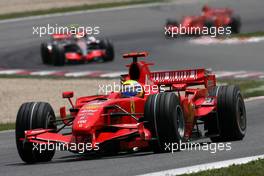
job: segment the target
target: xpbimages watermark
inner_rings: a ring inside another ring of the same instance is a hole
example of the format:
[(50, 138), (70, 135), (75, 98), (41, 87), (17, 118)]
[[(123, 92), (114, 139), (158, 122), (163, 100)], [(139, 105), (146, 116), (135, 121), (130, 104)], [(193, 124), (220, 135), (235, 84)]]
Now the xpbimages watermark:
[(81, 37), (84, 37), (86, 35), (96, 35), (100, 34), (100, 27), (98, 26), (81, 26), (77, 25), (63, 26), (59, 26), (58, 24), (52, 25), (48, 24), (44, 26), (33, 26), (32, 28), (33, 32), (32, 33), (33, 35), (37, 35), (40, 37), (47, 35), (58, 34), (68, 34), (77, 35), (75, 34), (84, 35)]
[(101, 94), (106, 94), (106, 95), (112, 92), (122, 92), (126, 91), (135, 92), (144, 92), (145, 95), (149, 95), (154, 92), (154, 93), (163, 92), (165, 91), (165, 86), (163, 85), (157, 86), (159, 85), (150, 85), (136, 86), (124, 85), (120, 85), (120, 83), (118, 83), (114, 82), (113, 84), (103, 85), (99, 85), (98, 93)]
[(230, 151), (232, 148), (231, 143), (205, 143), (207, 142), (201, 143), (194, 143), (190, 142), (184, 143), (180, 141), (179, 143), (164, 143), (165, 152), (166, 151), (173, 153), (179, 151), (207, 151), (213, 154), (219, 151)]
[(93, 143), (71, 143), (67, 144), (61, 143), (56, 143), (48, 141), (47, 143), (33, 143), (33, 151), (37, 151), (40, 153), (42, 153), (46, 151), (52, 151), (56, 150), (61, 151), (75, 151), (79, 153), (83, 153), (89, 151), (98, 151), (99, 149), (99, 143), (91, 144)]
[(166, 36), (175, 37), (181, 35), (205, 35), (213, 37), (216, 37), (220, 35), (231, 35), (232, 31), (230, 26), (224, 27), (205, 27), (207, 26), (201, 27), (186, 27), (181, 25), (173, 27), (171, 26), (166, 26), (164, 27), (165, 33)]

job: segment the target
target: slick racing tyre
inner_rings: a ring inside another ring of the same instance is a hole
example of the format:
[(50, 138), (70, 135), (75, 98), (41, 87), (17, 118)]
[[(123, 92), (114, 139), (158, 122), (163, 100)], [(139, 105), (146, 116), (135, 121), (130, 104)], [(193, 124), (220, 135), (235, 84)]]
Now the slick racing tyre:
[(239, 87), (232, 85), (228, 86), (217, 86), (210, 92), (210, 96), (216, 96), (217, 98), (217, 115), (219, 127), (219, 136), (215, 137), (211, 137), (212, 142), (221, 142), (238, 140), (242, 140), (244, 137), (246, 133), (247, 122), (246, 115), (246, 111), (243, 98), (242, 97)]
[[(151, 95), (148, 98), (145, 105), (145, 111), (144, 117), (147, 122), (146, 127), (151, 131), (154, 138), (156, 138), (154, 141), (153, 139), (151, 143), (154, 153), (166, 152), (171, 152), (165, 147), (169, 144), (175, 143), (179, 144), (181, 140), (182, 141), (184, 137), (185, 127), (183, 111), (178, 97), (173, 93), (162, 93)], [(179, 146), (178, 144), (178, 150)]]
[(50, 55), (48, 48), (48, 44), (46, 43), (41, 43), (40, 49), (41, 51), (41, 56), (43, 64), (51, 64), (51, 60)]
[[(208, 29), (209, 32), (208, 32), (208, 35), (217, 35), (213, 33), (212, 30), (213, 28), (212, 27), (214, 27), (214, 22), (212, 20), (207, 20), (204, 22), (204, 26)], [(211, 28), (212, 28), (212, 29)]]
[[(178, 28), (179, 24), (178, 21), (174, 20), (168, 19), (166, 23), (166, 26), (164, 27), (173, 26), (177, 26)], [(165, 33), (165, 37), (171, 38), (172, 37), (172, 33), (171, 35), (172, 32), (168, 32), (167, 30), (169, 29), (166, 29)], [(174, 36), (179, 36), (177, 34)]]
[(104, 61), (113, 61), (114, 59), (114, 53), (115, 55), (114, 51), (114, 47), (112, 43), (108, 40), (103, 40), (105, 41), (102, 41), (101, 45), (103, 46), (101, 46), (104, 50), (105, 48), (106, 54), (106, 55), (104, 59)]
[(204, 26), (208, 28), (209, 29), (214, 26), (214, 22), (211, 20), (206, 20), (204, 24)]
[(231, 19), (231, 23), (227, 26), (231, 27), (231, 30), (232, 34), (236, 34), (240, 33), (241, 24), (241, 20), (239, 16), (232, 16)]
[(53, 50), (52, 53), (52, 57), (53, 65), (58, 66), (63, 66), (65, 63), (65, 55), (64, 46), (60, 45), (53, 45), (52, 50)]
[(166, 26), (170, 25), (175, 26), (179, 26), (179, 25), (178, 21), (174, 20), (168, 19), (166, 23)]
[(52, 129), (56, 130), (56, 124), (55, 126), (53, 122), (55, 119), (55, 115), (53, 110), (49, 103), (41, 102), (29, 102), (31, 103), (26, 103), (22, 104), (18, 112), (16, 122), (16, 131), (15, 129), (16, 137), (16, 143), (18, 152), (22, 160), (27, 163), (44, 162), (50, 161), (53, 157), (55, 153), (55, 148), (54, 150), (50, 150), (46, 149), (44, 151), (40, 152), (39, 150), (35, 149), (33, 150), (34, 146), (33, 143), (28, 142), (23, 140), (25, 137), (24, 131), (34, 129), (41, 128), (48, 129)]

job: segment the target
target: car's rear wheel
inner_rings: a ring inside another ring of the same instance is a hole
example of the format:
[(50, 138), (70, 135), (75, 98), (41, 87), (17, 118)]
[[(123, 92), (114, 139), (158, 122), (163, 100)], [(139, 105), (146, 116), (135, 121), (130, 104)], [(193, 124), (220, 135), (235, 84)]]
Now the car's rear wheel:
[[(178, 27), (179, 25), (178, 21), (170, 19), (168, 19), (166, 23), (166, 27), (170, 26), (174, 26)], [(167, 30), (169, 29), (166, 29), (165, 36), (170, 38), (171, 37), (172, 37), (172, 32), (168, 32)], [(176, 33), (176, 35), (174, 34), (173, 36), (178, 36)], [(172, 31), (171, 29), (170, 31)]]
[(114, 59), (114, 55), (115, 55), (114, 51), (114, 47), (112, 43), (108, 40), (104, 40), (101, 42), (101, 46), (104, 50), (105, 48), (105, 53), (106, 51), (104, 61), (113, 61)]
[(236, 34), (240, 33), (241, 24), (241, 20), (239, 16), (232, 16), (231, 19), (231, 23), (228, 25), (232, 28), (231, 29), (232, 34)]
[(217, 114), (219, 130), (219, 136), (213, 137), (210, 139), (214, 142), (221, 142), (226, 141), (241, 140), (243, 139), (246, 133), (247, 122), (246, 115), (246, 111), (244, 101), (240, 92), (240, 90), (238, 86), (230, 85), (228, 86), (218, 86), (213, 89), (210, 93), (211, 96), (216, 96), (217, 98)]
[(43, 64), (50, 64), (51, 62), (50, 54), (48, 48), (48, 44), (46, 43), (41, 43), (40, 49), (41, 51), (41, 56)]
[(178, 27), (179, 25), (178, 21), (174, 20), (168, 19), (166, 23), (166, 26), (171, 25), (173, 26), (177, 26)]
[(180, 104), (179, 98), (175, 94), (170, 92), (171, 93), (162, 93), (151, 95), (148, 98), (145, 105), (145, 112), (144, 116), (147, 122), (146, 127), (152, 132), (153, 136), (157, 140), (153, 140), (151, 143), (154, 152), (169, 152), (169, 150), (165, 148), (170, 144), (175, 143), (173, 144), (178, 144), (178, 150), (179, 148), (180, 141), (182, 141), (184, 137), (185, 129), (184, 117), (182, 108)]
[(52, 53), (53, 53), (52, 56), (53, 65), (58, 66), (63, 66), (65, 63), (65, 53), (64, 46), (60, 45), (53, 45), (52, 50), (53, 50)]
[(53, 157), (55, 153), (55, 149), (51, 150), (47, 149), (47, 148), (41, 152), (35, 148), (34, 147), (33, 143), (28, 142), (24, 140), (25, 136), (24, 132), (27, 130), (38, 129), (36, 128), (48, 129), (52, 129), (56, 130), (56, 125), (54, 124), (55, 116), (54, 112), (50, 104), (43, 102), (29, 102), (31, 103), (26, 103), (22, 104), (18, 112), (16, 122), (16, 143), (18, 152), (22, 160), (27, 163), (41, 162), (45, 162), (50, 161)]
[(215, 26), (214, 23), (215, 22), (211, 20), (207, 20), (204, 22), (204, 26), (208, 29), (208, 35), (216, 35), (213, 33), (211, 28)]

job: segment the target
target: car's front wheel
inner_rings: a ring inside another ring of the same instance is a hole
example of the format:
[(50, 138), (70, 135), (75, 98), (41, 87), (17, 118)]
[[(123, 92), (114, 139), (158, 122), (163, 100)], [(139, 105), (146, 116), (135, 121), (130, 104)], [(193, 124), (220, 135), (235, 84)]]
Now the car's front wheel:
[(114, 47), (112, 43), (108, 40), (103, 40), (101, 44), (101, 46), (104, 50), (105, 48), (105, 56), (104, 61), (113, 61), (115, 56), (114, 49)]
[(40, 148), (34, 147), (33, 143), (24, 140), (25, 136), (25, 131), (28, 130), (36, 129), (40, 128), (45, 129), (52, 129), (56, 130), (56, 125), (54, 124), (55, 116), (54, 112), (50, 104), (43, 102), (28, 102), (30, 103), (26, 103), (22, 104), (18, 112), (16, 122), (16, 131), (15, 129), (16, 137), (16, 143), (18, 152), (22, 160), (27, 163), (44, 162), (50, 161), (53, 157), (55, 153), (55, 149), (51, 150), (48, 149), (48, 147), (40, 152)]
[(232, 16), (231, 19), (231, 21), (229, 25), (231, 28), (231, 30), (232, 34), (236, 34), (240, 33), (241, 24), (241, 20), (239, 16)]
[(170, 152), (166, 147), (172, 144), (177, 144), (179, 150), (179, 143), (183, 140), (185, 131), (185, 124), (183, 111), (180, 102), (179, 97), (175, 93), (169, 92), (171, 93), (162, 93), (151, 95), (148, 98), (145, 105), (145, 112), (144, 116), (147, 122), (147, 127), (152, 133), (154, 138), (157, 138), (151, 142), (152, 147), (155, 152)]
[(53, 65), (58, 66), (63, 66), (65, 63), (65, 51), (63, 46), (61, 45), (53, 45), (52, 50), (53, 50), (52, 53), (52, 57)]
[(50, 64), (51, 62), (51, 57), (49, 56), (51, 56), (48, 49), (48, 44), (46, 43), (41, 43), (40, 49), (41, 51), (41, 57), (43, 64)]

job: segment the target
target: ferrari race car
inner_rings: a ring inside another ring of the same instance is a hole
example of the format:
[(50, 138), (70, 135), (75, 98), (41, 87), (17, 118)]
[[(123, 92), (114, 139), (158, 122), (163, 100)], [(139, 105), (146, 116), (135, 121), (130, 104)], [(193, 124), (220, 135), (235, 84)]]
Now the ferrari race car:
[[(208, 29), (212, 29), (212, 27), (217, 28), (215, 29), (224, 28), (218, 33), (231, 34), (235, 34), (240, 32), (241, 24), (241, 20), (239, 16), (234, 14), (233, 10), (232, 10), (228, 8), (211, 8), (205, 5), (202, 9), (202, 14), (197, 16), (184, 16), (180, 23), (177, 21), (173, 19), (168, 19), (165, 26), (166, 33), (165, 31), (166, 36), (172, 36), (173, 33), (176, 34), (175, 36), (181, 32), (178, 32), (184, 28), (184, 33), (187, 35), (201, 35), (204, 33), (200, 32), (199, 33), (196, 31), (202, 31), (205, 27)], [(209, 30), (206, 34), (209, 34), (213, 32)]]
[[(138, 61), (139, 56), (142, 58), (147, 56), (146, 52), (132, 53), (122, 55), (125, 58), (133, 58), (133, 62), (128, 65), (129, 69), (128, 74), (121, 75), (122, 88), (118, 91), (112, 92), (108, 94), (78, 97), (73, 104), (72, 97), (74, 96), (73, 92), (63, 92), (62, 97), (70, 101), (69, 115), (66, 111), (65, 106), (60, 108), (60, 119), (56, 118), (53, 109), (49, 103), (43, 102), (30, 102), (22, 104), (18, 112), (16, 122), (16, 141), (18, 153), (23, 161), (27, 163), (42, 162), (50, 161), (53, 157), (56, 149), (55, 145), (60, 145), (60, 148), (67, 149), (72, 152), (81, 153), (87, 153), (91, 152), (101, 154), (109, 153), (114, 154), (121, 152), (141, 151), (170, 152), (166, 147), (169, 144), (179, 144), (206, 137), (210, 138), (214, 142), (239, 140), (243, 139), (246, 133), (246, 114), (244, 101), (241, 95), (239, 87), (232, 85), (216, 86), (216, 76), (206, 69), (198, 69), (174, 71), (168, 71), (150, 72), (149, 67), (150, 63), (143, 61)], [(86, 148), (81, 148), (75, 147), (82, 144)], [(63, 129), (68, 126), (71, 128)]]
[(56, 66), (61, 66), (67, 63), (83, 63), (93, 61), (101, 62), (112, 61), (114, 58), (114, 48), (112, 43), (107, 40), (98, 40), (94, 37), (88, 37), (84, 35), (80, 34), (72, 35), (74, 34), (53, 34), (50, 41), (48, 42), (41, 43), (41, 56), (43, 64), (52, 64)]

